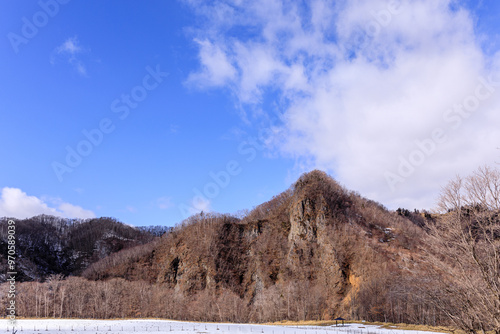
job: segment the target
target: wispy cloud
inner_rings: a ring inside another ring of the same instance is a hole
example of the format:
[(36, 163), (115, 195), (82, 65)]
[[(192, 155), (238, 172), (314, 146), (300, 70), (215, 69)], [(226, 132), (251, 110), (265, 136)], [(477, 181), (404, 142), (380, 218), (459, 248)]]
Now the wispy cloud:
[(172, 202), (172, 201), (171, 197), (161, 197), (156, 200), (157, 207), (162, 210), (165, 210), (170, 208), (174, 206), (174, 205)]
[(127, 211), (131, 213), (137, 213), (138, 211), (136, 207), (132, 206), (128, 206), (126, 207), (126, 211)]
[(191, 204), (187, 209), (185, 213), (184, 211), (184, 216), (186, 217), (203, 212), (209, 212), (211, 209), (211, 204), (210, 200), (207, 199), (202, 197), (196, 196), (191, 200)]
[(236, 76), (236, 69), (230, 62), (225, 52), (218, 45), (214, 44), (207, 40), (195, 40), (200, 48), (199, 58), (202, 68), (199, 72), (193, 73), (188, 77), (188, 83), (193, 83), (197, 84), (201, 87), (212, 86), (222, 86), (234, 80)]
[(192, 199), (192, 208), (195, 210), (191, 213), (198, 213), (204, 211), (202, 212), (207, 212), (211, 210), (211, 204), (210, 200), (204, 198), (196, 197)]
[(0, 203), (0, 217), (12, 217), (22, 219), (42, 214), (52, 215), (69, 218), (94, 218), (95, 216), (94, 212), (82, 208), (82, 207), (65, 202), (58, 198), (43, 197), (42, 199), (35, 196), (30, 196), (21, 190), (22, 189), (5, 187), (1, 190)]
[(56, 52), (59, 54), (69, 54), (73, 56), (83, 51), (82, 47), (81, 47), (77, 37), (75, 36), (71, 38), (69, 38), (62, 44), (58, 47), (56, 48)]
[[(200, 86), (230, 89), (240, 104), (254, 111), (266, 92), (275, 94), (281, 108), (277, 123), (267, 125), (273, 134), (270, 146), (283, 154), (298, 159), (296, 173), (312, 168), (325, 168), (348, 187), (392, 207), (401, 206), (427, 208), (432, 206), (441, 186), (456, 173), (467, 174), (479, 165), (493, 163), (498, 156), (500, 113), (500, 87), (483, 87), (479, 89), (482, 94), (491, 94), (471, 111), (458, 111), (457, 106), (476, 102), (473, 98), (483, 79), (494, 78), (500, 82), (500, 51), (492, 55), (484, 52), (481, 46), (484, 36), (476, 35), (473, 14), (449, 0), (395, 1), (373, 0), (338, 1), (314, 0), (305, 5), (296, 1), (259, 0), (251, 2), (221, 1), (209, 2), (189, 0), (194, 9), (208, 25), (198, 27), (194, 40), (199, 46), (200, 69), (189, 76), (189, 80)], [(396, 173), (403, 159), (408, 160), (421, 143), (432, 136), (436, 129), (442, 129), (447, 139), (436, 145), (411, 174), (392, 188), (387, 184), (387, 171)], [(254, 116), (264, 120), (272, 112), (268, 111), (262, 116)]]
[(173, 124), (171, 124), (169, 128), (170, 132), (170, 133), (175, 134), (177, 134), (178, 133), (180, 128), (179, 125)]
[(82, 47), (79, 40), (78, 40), (77, 36), (74, 36), (65, 40), (62, 44), (55, 48), (52, 54), (51, 59), (51, 63), (55, 64), (58, 59), (62, 59), (69, 63), (73, 68), (76, 72), (83, 76), (88, 76), (87, 69), (82, 59), (82, 55), (90, 51), (86, 48)]

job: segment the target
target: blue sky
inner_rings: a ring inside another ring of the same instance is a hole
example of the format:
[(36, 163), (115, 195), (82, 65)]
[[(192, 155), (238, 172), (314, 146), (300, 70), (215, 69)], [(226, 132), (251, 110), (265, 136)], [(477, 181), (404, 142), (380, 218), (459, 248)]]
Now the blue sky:
[(250, 1), (102, 1), (60, 0), (20, 1), (7, 0), (0, 3), (0, 134), (2, 162), (0, 166), (0, 215), (23, 217), (44, 213), (70, 217), (112, 216), (133, 225), (172, 225), (200, 210), (232, 213), (258, 205), (287, 188), (301, 173), (320, 167), (346, 186), (389, 207), (432, 208), (441, 186), (457, 173), (469, 173), (480, 165), (498, 162), (499, 123), (500, 5), (494, 1), (471, 2), (441, 1)]

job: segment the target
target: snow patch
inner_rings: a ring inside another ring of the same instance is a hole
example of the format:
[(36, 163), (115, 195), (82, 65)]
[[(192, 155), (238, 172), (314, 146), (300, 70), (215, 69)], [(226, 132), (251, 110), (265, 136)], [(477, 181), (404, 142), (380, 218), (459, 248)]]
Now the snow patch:
[[(247, 333), (278, 334), (428, 334), (433, 332), (411, 331), (383, 328), (379, 326), (362, 324), (347, 324), (343, 326), (278, 326), (250, 324), (204, 323), (163, 320), (140, 319), (132, 320), (93, 320), (71, 319), (24, 319), (16, 321), (15, 330), (31, 333), (60, 334), (88, 334), (92, 333), (105, 334), (135, 333), (140, 334), (168, 333), (175, 334), (203, 333), (210, 334)], [(9, 320), (0, 320), (0, 331), (12, 332), (13, 327)]]

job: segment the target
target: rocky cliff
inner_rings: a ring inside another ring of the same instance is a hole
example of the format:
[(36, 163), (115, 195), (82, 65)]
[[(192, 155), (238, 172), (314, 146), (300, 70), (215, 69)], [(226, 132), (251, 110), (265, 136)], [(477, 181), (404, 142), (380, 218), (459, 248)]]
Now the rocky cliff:
[(302, 300), (310, 304), (318, 303), (319, 317), (326, 318), (338, 311), (347, 312), (354, 300), (365, 291), (373, 289), (370, 285), (374, 277), (384, 276), (389, 280), (401, 276), (418, 265), (418, 246), (423, 232), (416, 224), (398, 214), (390, 212), (380, 205), (345, 189), (323, 172), (315, 171), (304, 175), (288, 190), (252, 210), (246, 217), (239, 219), (227, 215), (207, 214), (196, 215), (185, 221), (148, 248), (140, 248), (113, 255), (89, 267), (84, 274), (89, 279), (99, 280), (120, 277), (131, 281), (144, 280), (170, 288), (185, 296), (191, 296), (204, 291), (216, 295), (229, 290), (251, 305), (275, 303), (290, 308), (290, 295), (297, 304)]

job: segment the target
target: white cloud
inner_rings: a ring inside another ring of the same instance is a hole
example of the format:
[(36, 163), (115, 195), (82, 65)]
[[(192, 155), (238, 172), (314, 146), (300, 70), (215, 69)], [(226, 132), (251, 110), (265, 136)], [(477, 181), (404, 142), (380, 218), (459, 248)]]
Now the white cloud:
[(206, 40), (196, 40), (200, 48), (199, 58), (202, 65), (202, 69), (200, 72), (191, 74), (188, 79), (188, 83), (196, 83), (203, 86), (207, 84), (211, 85), (220, 86), (225, 84), (231, 80), (233, 80), (236, 74), (235, 68), (230, 63), (224, 51), (218, 47)]
[(93, 218), (96, 216), (95, 215), (92, 211), (83, 209), (82, 207), (78, 206), (68, 203), (61, 203), (58, 207), (58, 209), (61, 213), (63, 217), (74, 218)]
[(81, 75), (87, 77), (87, 69), (81, 57), (82, 54), (89, 52), (86, 48), (82, 47), (79, 40), (78, 40), (77, 36), (74, 36), (65, 40), (62, 44), (55, 48), (52, 54), (51, 59), (51, 63), (55, 64), (57, 59), (62, 59), (66, 61)]
[(171, 197), (159, 197), (156, 202), (159, 209), (160, 208), (162, 210), (168, 209), (172, 207), (173, 207), (174, 204), (172, 202)]
[[(263, 0), (247, 3), (226, 0), (217, 2), (211, 7), (203, 6), (195, 10), (209, 20), (209, 27), (199, 31), (201, 70), (189, 76), (203, 86), (229, 87), (241, 102), (254, 109), (264, 91), (278, 92), (276, 98), (282, 101), (281, 123), (269, 125), (275, 134), (273, 146), (284, 154), (296, 158), (301, 171), (319, 167), (327, 170), (346, 186), (391, 207), (432, 208), (442, 185), (457, 173), (467, 174), (481, 164), (491, 164), (498, 159), (500, 108), (500, 85), (493, 86), (485, 85), (482, 80), (491, 77), (500, 82), (500, 53), (489, 57), (479, 45), (485, 37), (475, 35), (473, 14), (462, 8), (451, 8), (451, 0), (392, 1), (374, 0), (359, 0), (335, 2), (324, 0), (311, 1), (306, 10), (294, 1)], [(227, 70), (214, 74), (206, 59), (207, 44)], [(445, 133), (445, 139), (435, 144), (428, 142), (436, 131)], [(405, 160), (414, 163), (406, 173), (400, 173)], [(396, 184), (387, 181), (389, 173), (398, 176)], [(460, 104), (472, 111), (460, 111)], [(233, 15), (219, 15), (230, 11)]]
[(126, 209), (128, 212), (133, 213), (137, 213), (137, 211), (138, 211), (136, 207), (132, 206), (127, 206)]
[(56, 48), (56, 52), (60, 54), (62, 54), (66, 53), (72, 55), (78, 54), (79, 53), (83, 50), (76, 36), (75, 37), (69, 38), (65, 41), (58, 47)]
[(195, 214), (203, 211), (204, 212), (209, 212), (211, 209), (211, 201), (203, 197), (201, 197), (197, 196), (192, 199), (191, 206), (192, 210), (191, 214)]
[[(69, 218), (93, 218), (96, 216), (92, 211), (83, 209), (79, 206), (64, 202), (60, 199), (56, 198), (51, 198), (43, 200), (34, 196), (30, 196), (21, 190), (22, 189), (5, 187), (1, 190), (0, 203), (0, 217), (12, 217), (22, 219), (42, 214), (52, 215)], [(49, 202), (57, 207), (50, 207), (46, 202)]]
[(205, 197), (195, 196), (195, 197), (191, 199), (190, 205), (180, 204), (178, 207), (183, 217), (184, 218), (188, 218), (190, 216), (197, 214), (201, 212), (210, 212), (211, 208), (211, 204), (210, 200), (206, 199)]
[(177, 134), (178, 133), (180, 129), (179, 125), (175, 124), (170, 124), (169, 131), (170, 129), (170, 133), (175, 134)]

